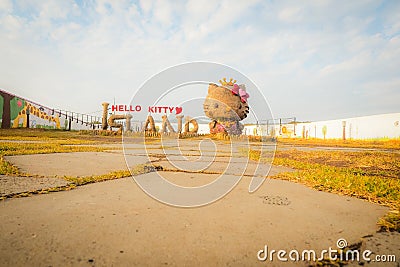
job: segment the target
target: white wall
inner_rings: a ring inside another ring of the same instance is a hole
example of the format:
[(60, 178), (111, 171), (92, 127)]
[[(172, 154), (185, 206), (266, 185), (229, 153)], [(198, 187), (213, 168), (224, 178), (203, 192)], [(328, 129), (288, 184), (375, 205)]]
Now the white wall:
[[(282, 129), (279, 125), (269, 126), (268, 132), (269, 136), (275, 130), (275, 136), (288, 137), (297, 137), (301, 138), (303, 134), (309, 137), (324, 138), (323, 131), (324, 125), (326, 128), (326, 138), (342, 138), (343, 132), (343, 126), (342, 122), (345, 121), (346, 125), (345, 130), (346, 138), (358, 139), (379, 138), (400, 138), (400, 113), (393, 113), (389, 114), (385, 114), (359, 117), (334, 120), (312, 122), (306, 123), (286, 124), (282, 124), (282, 127), (286, 127), (287, 133), (283, 133)], [(245, 127), (247, 135), (252, 135), (255, 127), (257, 130), (257, 135), (267, 135), (266, 126), (246, 125)]]

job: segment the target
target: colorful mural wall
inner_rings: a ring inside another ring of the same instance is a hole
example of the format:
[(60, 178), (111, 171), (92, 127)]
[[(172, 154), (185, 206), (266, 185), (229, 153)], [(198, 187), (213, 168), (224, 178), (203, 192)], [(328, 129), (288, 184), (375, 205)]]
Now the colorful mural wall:
[(49, 108), (25, 99), (14, 95), (0, 89), (0, 127), (4, 129), (9, 128), (39, 128), (52, 129), (75, 130), (100, 128), (100, 125), (96, 123), (99, 121), (99, 118), (83, 114), (73, 113), (75, 112), (63, 111)]

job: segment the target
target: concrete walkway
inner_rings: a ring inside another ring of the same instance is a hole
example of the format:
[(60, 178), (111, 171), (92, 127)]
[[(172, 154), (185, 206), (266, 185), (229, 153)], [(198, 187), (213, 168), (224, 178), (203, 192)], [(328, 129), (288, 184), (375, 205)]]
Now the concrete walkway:
[[(237, 187), (223, 199), (205, 207), (185, 209), (164, 205), (146, 195), (129, 177), (80, 187), (69, 192), (61, 192), (25, 198), (5, 200), (0, 203), (0, 251), (1, 265), (6, 266), (78, 266), (92, 265), (101, 266), (158, 266), (162, 265), (183, 266), (250, 266), (261, 264), (257, 259), (257, 252), (266, 245), (272, 250), (313, 249), (320, 251), (329, 247), (336, 248), (336, 239), (345, 238), (349, 243), (358, 241), (361, 237), (375, 232), (378, 218), (388, 212), (386, 208), (360, 200), (312, 190), (302, 185), (278, 180), (267, 180), (260, 190), (253, 194), (246, 192), (250, 178), (243, 178)], [(208, 174), (164, 173), (173, 181), (186, 180), (193, 181), (193, 185), (202, 179), (210, 179)], [(281, 262), (268, 262), (268, 266), (281, 266)], [(150, 177), (156, 173), (145, 174)]]
[[(228, 178), (245, 173), (241, 181), (229, 194), (212, 204), (197, 208), (177, 208), (160, 203), (143, 192), (131, 177), (83, 186), (73, 190), (16, 199), (7, 199), (0, 202), (0, 266), (6, 266), (177, 266), (282, 266), (283, 262), (275, 261), (259, 262), (256, 253), (267, 245), (270, 250), (314, 249), (318, 253), (330, 247), (336, 250), (336, 241), (340, 238), (346, 239), (349, 244), (360, 241), (361, 237), (375, 235), (378, 219), (388, 212), (387, 208), (358, 199), (321, 192), (287, 181), (267, 179), (257, 192), (248, 194), (248, 188), (256, 164), (238, 156), (242, 146), (230, 147), (221, 141), (215, 151), (210, 143), (203, 143), (199, 151), (199, 141), (185, 140), (178, 146), (170, 142), (164, 149), (158, 145), (150, 145), (148, 150), (133, 144), (126, 148), (128, 166), (133, 166), (151, 161), (170, 170), (139, 175), (140, 181), (151, 184), (155, 181), (158, 174), (173, 183), (187, 187), (202, 186), (215, 180), (225, 170)], [(113, 170), (126, 169), (126, 163), (121, 151), (109, 151), (15, 156), (5, 158), (25, 172), (52, 177), (67, 175), (83, 176), (108, 173)], [(387, 251), (398, 252), (399, 235), (391, 236)], [(260, 169), (269, 170), (274, 174), (291, 169), (266, 164)], [(284, 266), (306, 266), (305, 262), (288, 262)], [(377, 243), (382, 240), (371, 238), (372, 249), (377, 250)], [(51, 183), (61, 182), (59, 178), (45, 178), (54, 179)]]

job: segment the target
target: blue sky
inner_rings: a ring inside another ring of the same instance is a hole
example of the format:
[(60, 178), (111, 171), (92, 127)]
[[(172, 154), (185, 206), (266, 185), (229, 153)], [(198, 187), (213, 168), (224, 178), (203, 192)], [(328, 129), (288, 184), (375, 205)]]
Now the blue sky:
[[(20, 1), (0, 0), (0, 88), (51, 107), (71, 110), (76, 112), (89, 113), (101, 110), (101, 102), (115, 100), (119, 103), (128, 103), (136, 90), (151, 76), (173, 65), (193, 61), (210, 61), (229, 65), (238, 70), (255, 82), (266, 97), (275, 117), (296, 117), (300, 120), (323, 120), (395, 112), (400, 112), (400, 1), (257, 1), (84, 1), (56, 1), (34, 0)], [(250, 106), (258, 100), (252, 99), (250, 91)]]

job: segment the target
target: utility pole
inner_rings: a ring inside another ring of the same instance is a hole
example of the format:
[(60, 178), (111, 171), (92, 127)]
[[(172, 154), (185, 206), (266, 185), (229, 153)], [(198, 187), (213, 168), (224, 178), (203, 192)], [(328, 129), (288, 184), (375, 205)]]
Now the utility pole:
[(343, 132), (342, 133), (342, 139), (345, 140), (346, 140), (346, 121), (342, 121)]
[(26, 110), (26, 117), (27, 115), (26, 124), (27, 122), (26, 127), (29, 128), (30, 120), (29, 122), (30, 116), (30, 111), (28, 107)]

